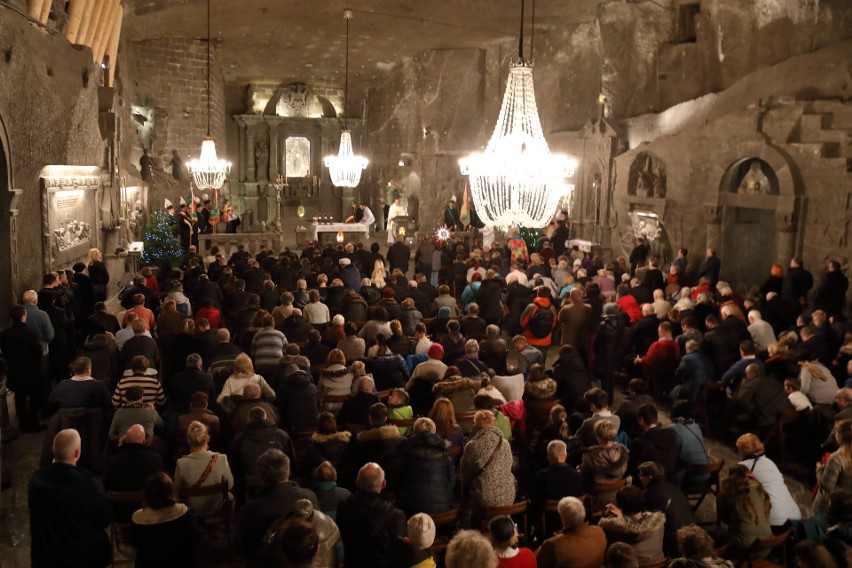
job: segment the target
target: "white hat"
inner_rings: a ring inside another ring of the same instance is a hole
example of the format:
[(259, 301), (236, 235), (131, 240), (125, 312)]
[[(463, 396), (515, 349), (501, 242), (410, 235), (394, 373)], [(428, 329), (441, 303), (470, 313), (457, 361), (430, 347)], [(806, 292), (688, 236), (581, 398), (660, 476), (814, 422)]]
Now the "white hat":
[(407, 527), (408, 538), (411, 545), (418, 549), (423, 550), (428, 549), (434, 543), (436, 532), (436, 527), (434, 521), (428, 514), (422, 513), (417, 513), (408, 520)]

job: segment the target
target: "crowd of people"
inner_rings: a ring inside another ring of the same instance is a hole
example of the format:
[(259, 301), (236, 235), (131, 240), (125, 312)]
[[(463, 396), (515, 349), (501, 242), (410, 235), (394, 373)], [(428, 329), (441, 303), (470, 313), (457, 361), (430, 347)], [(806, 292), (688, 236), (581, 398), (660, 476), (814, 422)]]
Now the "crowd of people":
[[(515, 235), (502, 247), (425, 239), (413, 252), (399, 239), (382, 255), (378, 244), (308, 245), (298, 252), (261, 250), (253, 257), (240, 245), (229, 257), (214, 249), (204, 258), (191, 245), (178, 270), (165, 263), (142, 269), (121, 297), (120, 321), (94, 291), (91, 265), (45, 275), (42, 290), (25, 292), (0, 343), (21, 424), (26, 431), (47, 430), (43, 466), (31, 477), (29, 494), (33, 566), (107, 566), (114, 546), (104, 529), (126, 524), (138, 566), (193, 565), (214, 530), (211, 519), (233, 516), (233, 552), (249, 566), (487, 567), (630, 566), (720, 567), (755, 553), (755, 542), (791, 532), (787, 543), (800, 566), (847, 567), (852, 534), (852, 333), (844, 316), (848, 281), (834, 260), (815, 291), (813, 277), (795, 257), (786, 271), (774, 264), (765, 284), (747, 289), (720, 280), (721, 261), (711, 249), (699, 266), (690, 265), (685, 248), (665, 267), (640, 238), (631, 254), (611, 261), (566, 246), (562, 221), (554, 237), (530, 246)], [(726, 530), (709, 533), (697, 525), (690, 490), (711, 480), (713, 460), (703, 437), (709, 432), (734, 442), (741, 461), (718, 473), (717, 517)], [(813, 473), (818, 484), (811, 511), (803, 515), (767, 449), (784, 447), (778, 421), (794, 421), (798, 463), (819, 463)], [(136, 504), (110, 499), (134, 491), (140, 496)]]

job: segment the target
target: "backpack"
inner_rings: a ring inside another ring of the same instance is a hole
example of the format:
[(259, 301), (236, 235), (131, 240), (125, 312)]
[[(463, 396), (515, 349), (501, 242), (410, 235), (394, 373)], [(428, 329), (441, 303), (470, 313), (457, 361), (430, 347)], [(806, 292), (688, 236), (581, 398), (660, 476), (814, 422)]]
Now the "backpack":
[(556, 316), (555, 311), (551, 305), (548, 309), (543, 309), (537, 305), (529, 320), (528, 329), (533, 336), (540, 339), (546, 338), (552, 331), (555, 325)]

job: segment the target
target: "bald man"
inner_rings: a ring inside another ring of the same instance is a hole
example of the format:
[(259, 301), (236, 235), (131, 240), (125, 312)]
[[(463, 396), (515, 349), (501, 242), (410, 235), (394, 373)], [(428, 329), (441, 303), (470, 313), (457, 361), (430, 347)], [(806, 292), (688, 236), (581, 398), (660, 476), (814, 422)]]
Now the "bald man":
[[(149, 449), (148, 444), (149, 440), (144, 427), (140, 424), (134, 424), (128, 428), (121, 440), (118, 451), (109, 458), (106, 465), (103, 481), (104, 486), (107, 491), (120, 491), (125, 492), (142, 490), (145, 480), (153, 474), (162, 471), (166, 471), (162, 458), (159, 454)], [(115, 514), (116, 520), (120, 522), (129, 522), (131, 515), (139, 507), (132, 504), (128, 507), (120, 508), (116, 507)]]
[(31, 550), (31, 559), (33, 568), (50, 567), (86, 567), (99, 568), (108, 566), (112, 561), (112, 548), (105, 530), (112, 522), (112, 504), (101, 483), (94, 475), (77, 467), (81, 452), (81, 437), (75, 429), (61, 430), (55, 437), (52, 445), (53, 461), (50, 465), (33, 473), (29, 485), (30, 528), (32, 537)]
[(347, 564), (351, 562), (355, 566), (385, 567), (391, 565), (391, 550), (395, 539), (406, 536), (407, 528), (405, 514), (379, 493), (385, 488), (385, 474), (380, 465), (370, 462), (360, 468), (356, 482), (357, 491), (338, 506), (337, 523), (341, 533), (346, 553)]

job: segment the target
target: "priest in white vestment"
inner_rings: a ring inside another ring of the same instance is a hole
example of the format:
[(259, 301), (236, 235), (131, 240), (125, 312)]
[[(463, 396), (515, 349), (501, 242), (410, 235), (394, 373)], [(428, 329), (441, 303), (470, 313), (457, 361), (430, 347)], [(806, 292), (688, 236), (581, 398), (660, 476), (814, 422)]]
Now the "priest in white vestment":
[(394, 244), (396, 233), (398, 229), (398, 225), (395, 221), (395, 217), (404, 216), (405, 212), (403, 208), (400, 204), (400, 199), (396, 198), (391, 206), (390, 206), (388, 214), (388, 244)]

